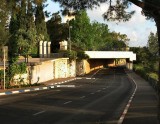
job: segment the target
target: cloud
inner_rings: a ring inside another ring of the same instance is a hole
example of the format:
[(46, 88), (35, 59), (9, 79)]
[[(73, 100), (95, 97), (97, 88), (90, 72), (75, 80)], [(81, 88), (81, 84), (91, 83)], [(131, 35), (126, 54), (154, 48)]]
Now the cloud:
[(137, 32), (133, 31), (132, 33), (131, 31), (131, 35), (130, 38), (131, 38), (133, 42), (138, 40)]
[(87, 11), (88, 16), (92, 19), (90, 20), (93, 21), (104, 22), (104, 20), (102, 16), (106, 11), (108, 8), (108, 4), (104, 3), (105, 4), (101, 4), (100, 7), (95, 8), (91, 10), (90, 9), (88, 10)]
[(108, 6), (107, 4), (102, 4), (99, 8), (91, 10), (88, 10), (87, 12), (91, 20), (92, 21), (96, 20), (98, 22), (104, 23), (108, 24), (110, 30), (112, 31), (119, 32), (123, 34), (127, 34), (127, 35), (130, 40), (129, 45), (132, 46), (136, 47), (143, 46), (147, 45), (148, 37), (150, 33), (150, 32), (154, 32), (154, 34), (157, 30), (156, 29), (155, 23), (148, 20), (146, 20), (145, 15), (144, 17), (141, 13), (141, 8), (138, 7), (134, 5), (131, 6), (129, 10), (135, 10), (136, 12), (128, 22), (119, 22), (121, 23), (109, 22), (103, 20), (102, 14), (107, 10)]

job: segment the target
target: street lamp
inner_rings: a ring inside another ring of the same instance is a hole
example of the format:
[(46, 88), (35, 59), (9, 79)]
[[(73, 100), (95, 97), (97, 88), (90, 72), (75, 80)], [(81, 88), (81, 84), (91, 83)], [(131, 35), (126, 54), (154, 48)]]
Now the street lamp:
[(5, 52), (5, 47), (3, 47), (3, 60), (4, 64), (3, 62), (4, 70), (4, 85), (3, 83), (4, 87), (4, 91), (5, 89), (5, 72), (6, 64), (5, 66), (6, 62), (5, 64), (6, 59), (5, 56), (6, 52), (5, 54), (6, 50)]
[(2, 50), (3, 48), (3, 64), (4, 68), (3, 66), (4, 70), (4, 80), (3, 84), (4, 82), (3, 86), (4, 84), (4, 90), (6, 86), (5, 87), (6, 83), (5, 85), (5, 80), (6, 72), (5, 74), (6, 65), (6, 61), (8, 58), (7, 53), (8, 55), (8, 47), (7, 46), (3, 46)]
[(72, 28), (72, 26), (69, 26), (69, 39), (68, 37), (69, 43), (69, 51), (71, 51), (71, 35), (70, 31)]

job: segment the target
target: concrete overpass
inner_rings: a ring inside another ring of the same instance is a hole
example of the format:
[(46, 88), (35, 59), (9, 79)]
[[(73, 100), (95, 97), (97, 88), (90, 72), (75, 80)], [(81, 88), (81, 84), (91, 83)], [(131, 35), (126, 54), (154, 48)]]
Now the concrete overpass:
[[(106, 66), (110, 66), (125, 65), (128, 69), (132, 70), (133, 68), (133, 61), (137, 60), (136, 59), (136, 54), (131, 51), (85, 51), (85, 52), (90, 58), (90, 59), (84, 62), (83, 65), (83, 69), (87, 69), (83, 71), (85, 72), (83, 73), (88, 73), (93, 70), (100, 68), (102, 68)], [(118, 61), (123, 61), (119, 63), (118, 62)]]
[(135, 54), (131, 51), (85, 51), (85, 52), (90, 58), (91, 59), (129, 59), (129, 61), (135, 61), (136, 59), (136, 54)]

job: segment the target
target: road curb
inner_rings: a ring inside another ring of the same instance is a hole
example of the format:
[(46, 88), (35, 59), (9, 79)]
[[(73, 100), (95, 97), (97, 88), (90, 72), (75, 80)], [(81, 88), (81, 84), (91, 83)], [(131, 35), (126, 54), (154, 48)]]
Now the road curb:
[(59, 88), (57, 86), (57, 84), (62, 84), (76, 80), (78, 78), (75, 78), (71, 79), (59, 82), (55, 83), (51, 83), (50, 85), (41, 87), (31, 88), (33, 87), (29, 88), (26, 88), (15, 90), (14, 89), (10, 91), (8, 91), (0, 92), (0, 96), (9, 95), (22, 93), (35, 91), (46, 90), (55, 88)]
[(133, 78), (132, 78), (127, 74), (129, 78), (130, 79), (134, 82), (135, 86), (134, 92), (132, 94), (123, 112), (119, 119), (117, 124), (122, 124), (125, 117), (127, 113), (133, 99), (136, 93), (137, 89), (137, 84)]

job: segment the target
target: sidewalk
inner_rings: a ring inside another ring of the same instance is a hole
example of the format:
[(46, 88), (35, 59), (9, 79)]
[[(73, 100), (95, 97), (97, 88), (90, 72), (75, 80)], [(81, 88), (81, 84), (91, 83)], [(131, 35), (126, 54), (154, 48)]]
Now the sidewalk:
[(30, 87), (20, 88), (7, 89), (3, 90), (5, 89), (0, 89), (0, 96), (3, 95), (18, 94), (19, 93), (28, 92), (40, 90), (43, 90), (55, 88), (57, 84), (61, 84), (66, 83), (71, 81), (76, 80), (76, 77), (73, 77), (69, 78), (65, 78), (55, 79), (44, 82), (41, 83), (45, 85), (38, 86), (34, 86)]
[(133, 79), (137, 86), (137, 90), (135, 94), (128, 110), (127, 114), (126, 114), (122, 124), (159, 124), (158, 121), (157, 115), (158, 109), (158, 99), (157, 95), (155, 91), (150, 85), (149, 83), (133, 72), (131, 71), (127, 71), (127, 73), (131, 79)]

